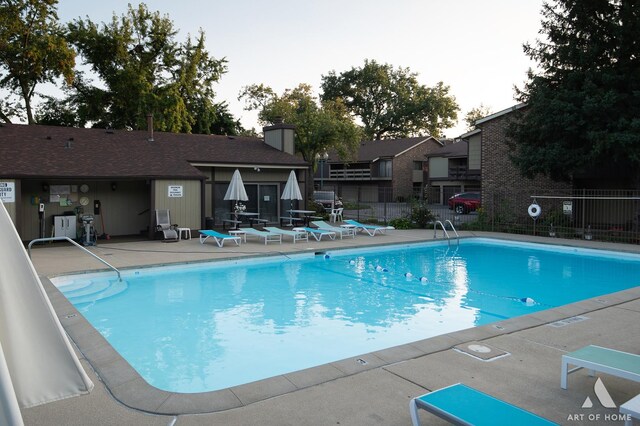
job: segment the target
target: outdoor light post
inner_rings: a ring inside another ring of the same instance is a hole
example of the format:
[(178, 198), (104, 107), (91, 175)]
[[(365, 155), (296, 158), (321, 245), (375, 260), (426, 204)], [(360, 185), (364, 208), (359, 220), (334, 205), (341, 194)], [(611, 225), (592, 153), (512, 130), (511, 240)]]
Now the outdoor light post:
[(318, 161), (321, 169), (320, 184), (320, 190), (324, 189), (323, 188), (324, 172), (324, 165), (329, 157), (328, 152), (324, 151), (320, 154), (316, 154), (316, 158)]

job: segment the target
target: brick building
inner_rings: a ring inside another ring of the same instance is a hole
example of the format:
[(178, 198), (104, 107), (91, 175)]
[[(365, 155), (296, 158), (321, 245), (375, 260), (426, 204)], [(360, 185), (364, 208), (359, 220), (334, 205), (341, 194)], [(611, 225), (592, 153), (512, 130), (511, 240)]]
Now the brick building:
[[(480, 148), (482, 203), (484, 209), (490, 209), (501, 204), (503, 210), (506, 204), (517, 216), (527, 215), (527, 209), (533, 200), (532, 196), (555, 191), (571, 191), (573, 185), (563, 182), (556, 182), (545, 176), (538, 176), (533, 179), (523, 177), (510, 159), (510, 149), (507, 144), (508, 140), (507, 131), (509, 125), (517, 116), (515, 112), (524, 108), (526, 104), (519, 104), (476, 121), (476, 125), (481, 131), (479, 140)], [(548, 202), (543, 199), (536, 199), (544, 211)]]
[(426, 155), (436, 151), (444, 145), (435, 138), (430, 136), (388, 140), (362, 141), (355, 158), (346, 160), (339, 158), (335, 152), (329, 153), (327, 159), (320, 162), (318, 169), (314, 177), (316, 188), (329, 189), (336, 191), (341, 197), (349, 199), (358, 199), (370, 201), (394, 201), (400, 199), (405, 199), (420, 193), (426, 181), (427, 160)]

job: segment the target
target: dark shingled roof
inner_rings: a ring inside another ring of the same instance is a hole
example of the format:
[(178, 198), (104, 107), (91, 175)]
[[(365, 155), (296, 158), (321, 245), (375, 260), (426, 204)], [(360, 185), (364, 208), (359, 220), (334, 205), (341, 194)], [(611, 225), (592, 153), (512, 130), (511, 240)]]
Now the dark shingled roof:
[(134, 178), (201, 178), (202, 174), (189, 163), (201, 163), (262, 165), (267, 164), (286, 167), (305, 166), (305, 162), (298, 157), (287, 154), (269, 146), (262, 139), (246, 137), (235, 137), (154, 132), (152, 141), (148, 141), (150, 134), (146, 131), (134, 131), (75, 128), (33, 125), (2, 124), (0, 128), (0, 176), (16, 178), (44, 176), (53, 177)]
[(461, 140), (444, 146), (436, 151), (426, 155), (428, 157), (444, 157), (449, 158), (464, 157), (468, 157), (468, 142)]
[[(365, 141), (361, 142), (358, 151), (356, 162), (371, 162), (380, 158), (391, 158), (421, 143), (431, 139), (439, 143), (437, 140), (429, 136), (418, 137), (399, 139), (394, 139)], [(342, 163), (343, 161), (337, 156), (335, 152), (332, 152), (328, 161), (332, 163)]]

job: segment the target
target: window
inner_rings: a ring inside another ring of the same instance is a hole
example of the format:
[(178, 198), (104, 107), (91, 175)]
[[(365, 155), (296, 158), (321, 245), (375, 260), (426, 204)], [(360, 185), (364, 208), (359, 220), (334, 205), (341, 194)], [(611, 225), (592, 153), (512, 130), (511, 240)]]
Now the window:
[(418, 171), (422, 171), (423, 169), (423, 162), (421, 161), (413, 161), (413, 170)]
[(392, 164), (391, 160), (380, 160), (379, 163), (379, 177), (392, 177)]

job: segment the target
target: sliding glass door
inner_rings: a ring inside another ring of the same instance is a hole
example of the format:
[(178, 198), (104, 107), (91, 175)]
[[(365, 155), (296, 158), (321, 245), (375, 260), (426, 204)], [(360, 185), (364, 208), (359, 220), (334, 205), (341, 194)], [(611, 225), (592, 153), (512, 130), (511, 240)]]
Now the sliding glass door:
[(278, 208), (279, 201), (278, 184), (252, 184), (244, 184), (249, 200), (245, 202), (248, 212), (258, 212), (261, 219), (265, 219), (272, 223), (278, 222), (279, 219)]

